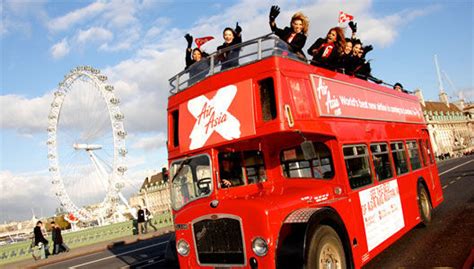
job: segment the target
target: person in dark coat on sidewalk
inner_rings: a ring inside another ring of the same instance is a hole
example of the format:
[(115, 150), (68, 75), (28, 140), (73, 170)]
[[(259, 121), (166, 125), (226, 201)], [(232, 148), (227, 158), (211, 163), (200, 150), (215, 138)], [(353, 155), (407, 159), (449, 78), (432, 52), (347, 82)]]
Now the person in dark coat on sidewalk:
[(61, 228), (53, 221), (52, 223), (51, 221), (52, 233), (52, 240), (54, 245), (53, 250), (53, 254), (59, 254), (59, 253), (64, 251), (67, 252), (69, 251), (69, 247), (63, 242), (63, 240), (61, 232)]
[(229, 28), (231, 27), (226, 27), (223, 32), (224, 43), (220, 46), (217, 47), (218, 54), (217, 57), (217, 62), (221, 62), (221, 71), (229, 68), (235, 67), (239, 65), (239, 60), (240, 52), (241, 48), (234, 48), (230, 50), (226, 49), (232, 46), (242, 43), (242, 38), (241, 34), (242, 30), (237, 21), (235, 29)]
[(309, 26), (309, 20), (303, 13), (299, 12), (295, 13), (292, 17), (290, 23), (292, 27), (286, 27), (283, 29), (278, 28), (275, 21), (280, 12), (280, 8), (275, 5), (271, 7), (269, 17), (269, 21), (272, 32), (288, 44), (290, 51), (298, 55), (299, 58), (306, 60), (305, 54), (303, 53), (302, 49), (304, 46), (307, 38), (307, 34)]
[(143, 209), (139, 206), (138, 207), (137, 216), (138, 230), (138, 234), (139, 236), (143, 234), (146, 228), (145, 227), (145, 213)]
[(43, 225), (41, 221), (38, 221), (33, 231), (34, 235), (34, 245), (42, 247), (43, 251), (42, 258), (46, 258), (50, 255), (49, 248), (48, 246), (49, 242), (44, 236), (43, 231)]

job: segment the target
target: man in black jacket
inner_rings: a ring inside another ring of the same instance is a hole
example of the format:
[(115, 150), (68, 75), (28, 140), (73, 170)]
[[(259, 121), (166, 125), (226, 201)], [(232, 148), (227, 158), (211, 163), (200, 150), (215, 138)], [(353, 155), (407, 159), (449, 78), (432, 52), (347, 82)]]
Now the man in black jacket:
[(141, 206), (138, 206), (137, 216), (138, 230), (138, 234), (139, 236), (143, 234), (145, 230), (145, 213)]
[(52, 236), (52, 240), (54, 245), (53, 250), (53, 254), (59, 254), (59, 253), (64, 251), (68, 252), (69, 250), (68, 246), (63, 242), (63, 240), (61, 232), (61, 229), (54, 221), (50, 223), (52, 228), (51, 230)]
[(34, 235), (34, 245), (39, 247), (42, 248), (41, 253), (42, 253), (41, 256), (43, 258), (47, 258), (50, 254), (48, 245), (49, 241), (44, 237), (43, 232), (43, 225), (41, 221), (38, 221), (33, 231)]

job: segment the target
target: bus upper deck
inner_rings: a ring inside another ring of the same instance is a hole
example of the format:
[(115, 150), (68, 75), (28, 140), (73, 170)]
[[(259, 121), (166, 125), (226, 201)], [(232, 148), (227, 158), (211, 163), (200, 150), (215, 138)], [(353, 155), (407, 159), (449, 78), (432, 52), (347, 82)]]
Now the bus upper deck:
[[(169, 121), (169, 143), (170, 157), (188, 151), (234, 139), (241, 138), (284, 130), (298, 130), (303, 131), (314, 126), (306, 123), (315, 121), (330, 122), (341, 120), (372, 120), (382, 122), (394, 122), (412, 124), (424, 124), (424, 117), (417, 97), (357, 78), (308, 64), (289, 51), (286, 44), (273, 34), (240, 43), (239, 65), (231, 69), (221, 70), (222, 63), (215, 61), (219, 54), (226, 51), (216, 52), (209, 56), (209, 68), (201, 71), (190, 76), (192, 67), (179, 73), (170, 80), (171, 92), (168, 105)], [(332, 128), (320, 123), (318, 131), (322, 133), (332, 133)], [(227, 134), (218, 130), (225, 127)]]

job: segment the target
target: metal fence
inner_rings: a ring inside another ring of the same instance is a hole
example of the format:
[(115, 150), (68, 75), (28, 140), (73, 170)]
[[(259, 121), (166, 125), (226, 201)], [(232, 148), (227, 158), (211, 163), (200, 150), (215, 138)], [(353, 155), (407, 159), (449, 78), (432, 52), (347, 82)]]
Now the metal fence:
[[(72, 249), (110, 240), (133, 235), (137, 233), (134, 221), (125, 221), (127, 222), (118, 223), (105, 226), (95, 227), (73, 232), (64, 232), (62, 233), (64, 243)], [(2, 246), (0, 246), (0, 265), (2, 265), (27, 259), (33, 259), (32, 255), (31, 242), (30, 240), (21, 242)], [(158, 228), (166, 227), (172, 225), (172, 217), (170, 212), (164, 213), (166, 214), (157, 215), (152, 219), (152, 223)], [(52, 238), (48, 237), (49, 242), (50, 252), (52, 252), (53, 247)]]
[[(272, 34), (264, 36), (249, 40), (245, 42), (215, 52), (200, 61), (195, 63), (186, 69), (169, 79), (169, 83), (171, 87), (170, 92), (171, 95), (175, 94), (191, 86), (207, 77), (217, 73), (237, 67), (250, 64), (259, 60), (276, 55), (283, 57), (291, 58), (297, 60), (301, 60), (297, 55), (289, 51), (288, 44)], [(231, 55), (229, 52), (239, 50), (238, 57), (234, 58), (223, 57), (224, 54)], [(233, 68), (224, 68), (231, 62), (237, 63)], [(205, 62), (204, 67), (202, 62)]]

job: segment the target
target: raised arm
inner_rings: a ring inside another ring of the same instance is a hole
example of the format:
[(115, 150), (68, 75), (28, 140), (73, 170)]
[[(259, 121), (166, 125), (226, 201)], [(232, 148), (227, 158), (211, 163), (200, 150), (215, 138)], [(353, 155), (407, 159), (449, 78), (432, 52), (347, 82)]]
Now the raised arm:
[(187, 41), (187, 46), (185, 58), (186, 64), (186, 69), (195, 62), (193, 60), (191, 57), (192, 50), (191, 47), (193, 39), (193, 38), (189, 33), (184, 36)]

